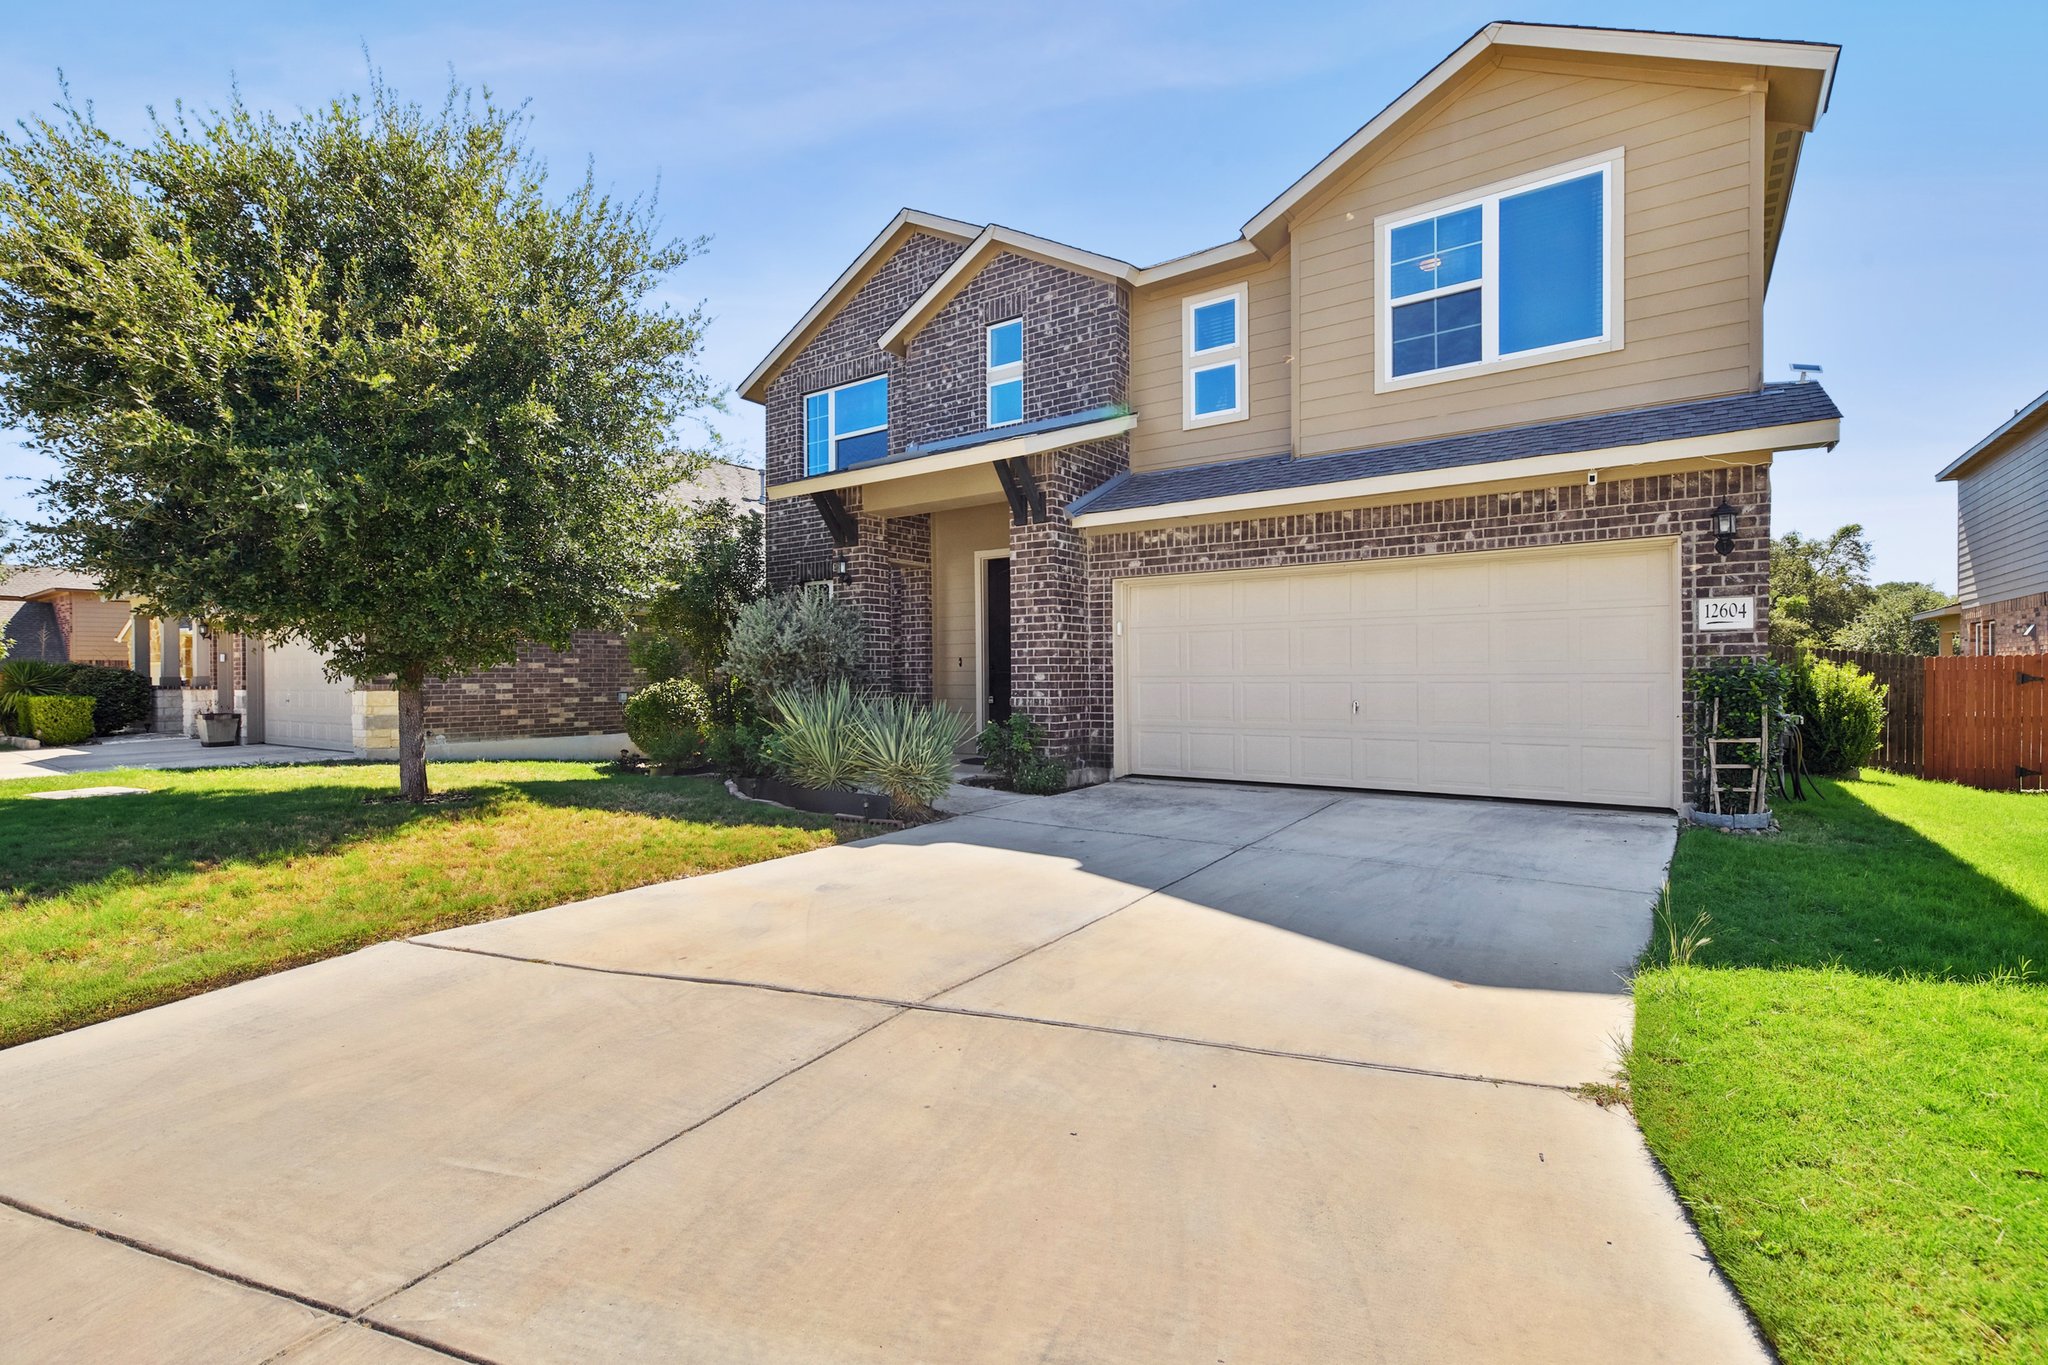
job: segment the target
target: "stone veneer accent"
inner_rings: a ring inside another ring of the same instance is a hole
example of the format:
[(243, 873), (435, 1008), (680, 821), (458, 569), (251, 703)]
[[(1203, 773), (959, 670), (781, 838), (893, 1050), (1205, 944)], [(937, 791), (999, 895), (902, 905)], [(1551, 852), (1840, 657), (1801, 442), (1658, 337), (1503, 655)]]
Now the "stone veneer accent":
[[(1683, 670), (1688, 673), (1718, 658), (1761, 655), (1766, 651), (1769, 620), (1769, 466), (1748, 465), (1698, 472), (1540, 489), (1170, 527), (1097, 533), (1087, 536), (1087, 700), (1082, 711), (1080, 761), (1107, 768), (1114, 752), (1111, 662), (1113, 589), (1116, 579), (1175, 573), (1306, 566), (1404, 557), (1606, 542), (1676, 535), (1681, 550), (1680, 631)], [(1692, 602), (1699, 596), (1754, 596), (1759, 604), (1753, 631), (1702, 633), (1694, 629)], [(1743, 512), (1734, 550), (1726, 557), (1716, 554), (1711, 513), (1724, 497)], [(1684, 757), (1687, 790), (1695, 783), (1694, 758), (1688, 743)]]
[[(2036, 656), (2048, 651), (2048, 592), (2028, 595), (1961, 608), (1960, 632), (1965, 653), (1970, 652), (1973, 629), (1988, 621), (1994, 624), (1993, 653), (2000, 655)], [(2031, 622), (2036, 629), (2032, 637), (2021, 635), (2021, 627)], [(1940, 653), (1949, 653), (1952, 641), (1945, 639), (1940, 642)]]

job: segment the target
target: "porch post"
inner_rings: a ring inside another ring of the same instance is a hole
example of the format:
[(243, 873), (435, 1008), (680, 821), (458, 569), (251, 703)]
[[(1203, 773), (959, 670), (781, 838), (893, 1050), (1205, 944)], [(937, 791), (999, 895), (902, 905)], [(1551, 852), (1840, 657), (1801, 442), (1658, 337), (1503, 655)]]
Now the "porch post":
[(181, 688), (183, 684), (180, 653), (180, 621), (176, 618), (162, 617), (157, 620), (159, 636), (159, 655), (157, 671), (157, 686), (167, 688)]
[(265, 743), (264, 642), (261, 636), (245, 635), (241, 637), (244, 654), (244, 688), (245, 692), (243, 742), (247, 744)]
[(213, 679), (213, 641), (202, 636), (204, 624), (194, 617), (190, 622), (192, 633), (192, 644), (191, 687), (195, 690), (203, 690)]
[(150, 618), (139, 613), (131, 614), (129, 649), (132, 670), (147, 679), (151, 676), (150, 650), (152, 622)]
[(242, 636), (220, 635), (210, 642), (209, 652), (213, 657), (216, 669), (216, 691), (215, 710), (219, 713), (229, 713), (235, 711), (234, 652)]

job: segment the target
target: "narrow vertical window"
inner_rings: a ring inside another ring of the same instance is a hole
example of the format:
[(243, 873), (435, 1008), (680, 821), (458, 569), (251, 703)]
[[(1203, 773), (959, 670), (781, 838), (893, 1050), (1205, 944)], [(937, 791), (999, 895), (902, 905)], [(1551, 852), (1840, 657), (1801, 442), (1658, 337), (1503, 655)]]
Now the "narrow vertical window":
[(1248, 416), (1246, 327), (1247, 285), (1238, 284), (1216, 292), (1191, 297), (1184, 302), (1183, 348), (1184, 388), (1184, 429), (1240, 420)]
[(1012, 319), (989, 326), (986, 336), (986, 417), (990, 427), (1012, 424), (1023, 420), (1023, 324), (1021, 319)]
[(822, 392), (806, 396), (806, 475), (819, 475), (830, 471), (830, 393)]

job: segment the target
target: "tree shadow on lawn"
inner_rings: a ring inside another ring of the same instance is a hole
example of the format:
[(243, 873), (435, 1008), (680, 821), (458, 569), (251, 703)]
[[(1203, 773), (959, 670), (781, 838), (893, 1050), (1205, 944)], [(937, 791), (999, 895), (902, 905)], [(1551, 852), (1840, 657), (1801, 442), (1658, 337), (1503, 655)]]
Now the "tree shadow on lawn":
[(1702, 967), (1816, 968), (1831, 966), (1866, 975), (1977, 979), (2029, 965), (2037, 982), (2048, 965), (2048, 799), (1912, 782), (1877, 774), (1860, 783), (1822, 782), (1823, 799), (1784, 803), (1778, 811), (1783, 833), (1760, 839), (1695, 829), (1682, 836), (1671, 870), (1672, 916), (1681, 929), (1706, 912), (1712, 941), (1693, 960)]
[(59, 785), (134, 785), (150, 787), (149, 795), (54, 801), (0, 798), (0, 905), (35, 899), (123, 876), (146, 880), (185, 875), (224, 863), (263, 864), (332, 853), (413, 827), (486, 818), (515, 802), (631, 813), (710, 824), (819, 827), (821, 820), (763, 807), (743, 807), (720, 788), (704, 779), (658, 779), (620, 774), (573, 780), (473, 776), (450, 764), (436, 764), (437, 795), (449, 799), (422, 807), (384, 798), (394, 794), (384, 774), (366, 768), (357, 782), (334, 780), (343, 770), (331, 770), (324, 781), (295, 784), (263, 775), (238, 783), (233, 775), (258, 769), (213, 770), (195, 787), (192, 773), (98, 773)]

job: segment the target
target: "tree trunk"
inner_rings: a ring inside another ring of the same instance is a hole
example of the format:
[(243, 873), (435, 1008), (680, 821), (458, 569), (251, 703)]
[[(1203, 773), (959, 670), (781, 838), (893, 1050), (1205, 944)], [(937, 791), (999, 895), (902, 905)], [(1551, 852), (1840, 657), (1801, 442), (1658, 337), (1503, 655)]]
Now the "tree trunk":
[(426, 766), (426, 731), (423, 687), (424, 669), (416, 664), (399, 673), (397, 702), (400, 791), (403, 799), (413, 803), (423, 803), (429, 795)]

